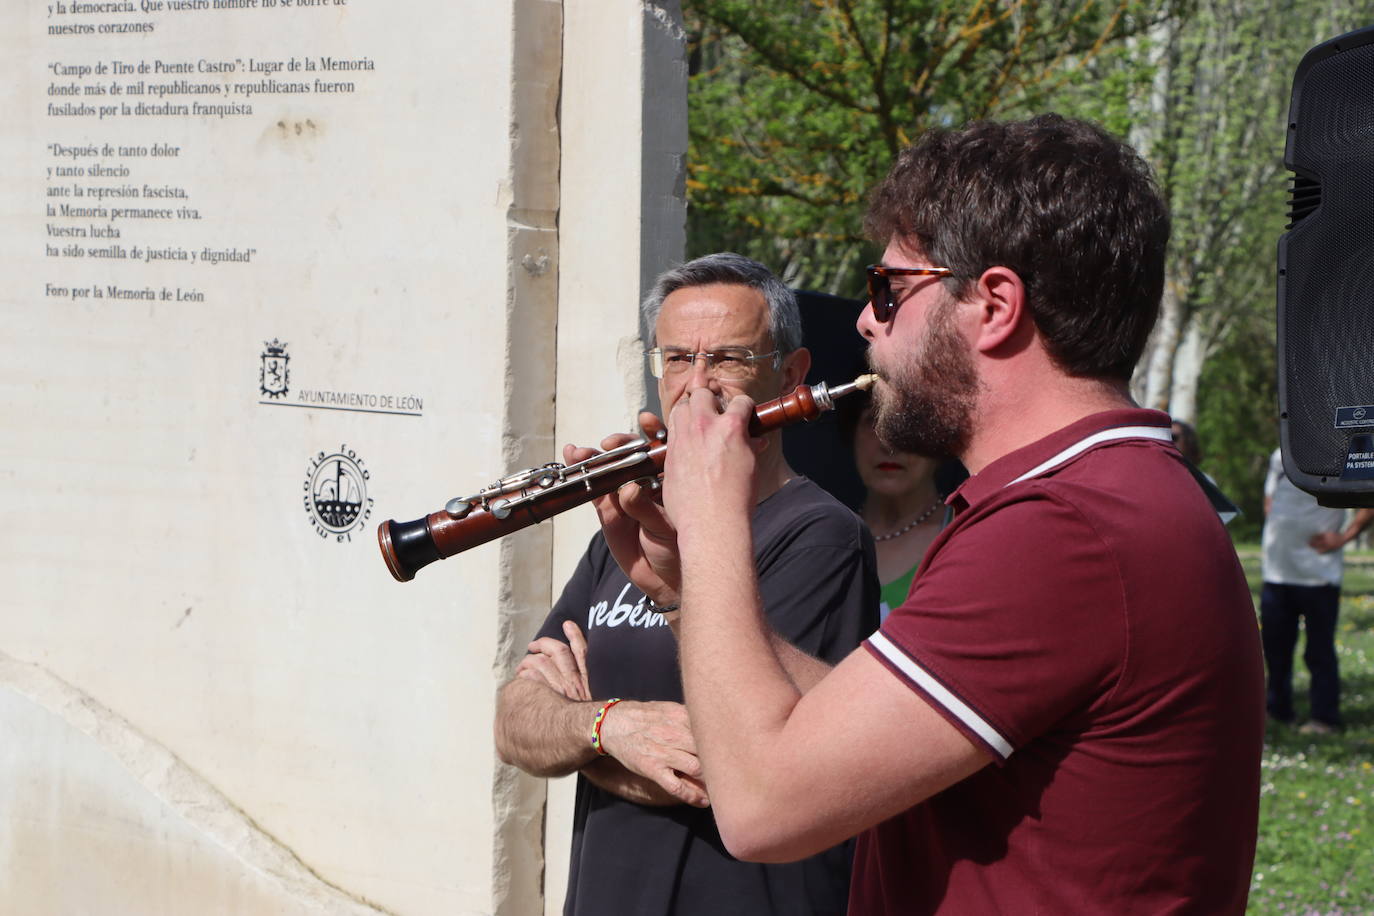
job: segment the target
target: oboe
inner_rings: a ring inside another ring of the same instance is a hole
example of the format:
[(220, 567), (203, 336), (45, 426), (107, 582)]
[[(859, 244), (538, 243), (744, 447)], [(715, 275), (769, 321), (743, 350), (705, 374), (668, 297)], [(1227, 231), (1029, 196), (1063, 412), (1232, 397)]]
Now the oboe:
[[(662, 472), (667, 449), (666, 441), (651, 442), (641, 437), (570, 466), (555, 462), (511, 474), (470, 496), (451, 499), (442, 510), (403, 524), (389, 519), (378, 526), (378, 541), (388, 569), (396, 580), (406, 582), (426, 565), (525, 528), (612, 491), (629, 482), (656, 479)], [(832, 388), (823, 382), (813, 386), (801, 385), (788, 394), (756, 406), (748, 430), (755, 436), (801, 421), (808, 421), (833, 408), (836, 399), (873, 386), (877, 376), (864, 374), (853, 381)]]

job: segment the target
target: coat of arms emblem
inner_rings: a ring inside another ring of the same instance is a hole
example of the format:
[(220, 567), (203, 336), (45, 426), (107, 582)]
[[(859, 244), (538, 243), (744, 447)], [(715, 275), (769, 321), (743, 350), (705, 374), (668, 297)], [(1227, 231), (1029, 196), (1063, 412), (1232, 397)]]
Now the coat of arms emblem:
[(265, 343), (266, 348), (261, 355), (260, 380), (260, 391), (262, 395), (275, 399), (283, 397), (288, 393), (289, 383), (289, 370), (288, 365), (290, 357), (286, 352), (287, 344), (275, 339)]

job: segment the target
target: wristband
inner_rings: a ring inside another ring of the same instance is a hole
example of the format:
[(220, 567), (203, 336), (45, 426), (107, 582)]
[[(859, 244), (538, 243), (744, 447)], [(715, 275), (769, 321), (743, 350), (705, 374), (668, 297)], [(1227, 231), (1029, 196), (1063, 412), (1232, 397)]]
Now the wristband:
[(614, 698), (603, 704), (597, 711), (592, 728), (591, 745), (599, 756), (609, 756), (607, 751), (603, 747), (601, 741), (601, 727), (607, 713), (611, 707), (620, 702), (622, 698)]
[(648, 603), (651, 610), (661, 614), (666, 614), (680, 610), (681, 604), (677, 602), (665, 605), (658, 605), (652, 598), (648, 598)]

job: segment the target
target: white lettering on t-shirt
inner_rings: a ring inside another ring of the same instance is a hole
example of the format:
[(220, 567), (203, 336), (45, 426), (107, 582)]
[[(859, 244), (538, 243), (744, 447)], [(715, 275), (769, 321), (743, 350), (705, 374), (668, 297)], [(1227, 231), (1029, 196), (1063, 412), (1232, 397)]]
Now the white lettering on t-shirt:
[(622, 599), (629, 590), (631, 586), (627, 584), (617, 597), (614, 609), (606, 621), (606, 625), (610, 627), (617, 627), (629, 617), (630, 613), (633, 609), (633, 605), (624, 603)]
[(602, 601), (589, 606), (589, 610), (587, 628), (589, 630), (596, 626), (599, 621), (604, 623), (608, 609), (608, 602)]
[(604, 600), (591, 605), (588, 611), (588, 630), (598, 626), (617, 627), (626, 622), (631, 627), (651, 628), (668, 625), (661, 613), (648, 610), (645, 606), (647, 598), (642, 595), (636, 603), (625, 603), (625, 596), (632, 586), (628, 582), (617, 597), (613, 606)]

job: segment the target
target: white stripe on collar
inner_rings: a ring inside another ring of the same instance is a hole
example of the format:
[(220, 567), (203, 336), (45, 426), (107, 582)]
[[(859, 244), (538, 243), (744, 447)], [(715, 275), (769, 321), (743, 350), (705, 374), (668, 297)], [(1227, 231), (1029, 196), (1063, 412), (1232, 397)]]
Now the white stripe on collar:
[(1107, 429), (1090, 435), (1069, 447), (1005, 485), (1009, 486), (1043, 474), (1055, 468), (1092, 447), (1104, 442), (1134, 438), (1155, 440), (1165, 442), (1172, 442), (1172, 435), (1170, 429), (1154, 426), (1133, 426)]

